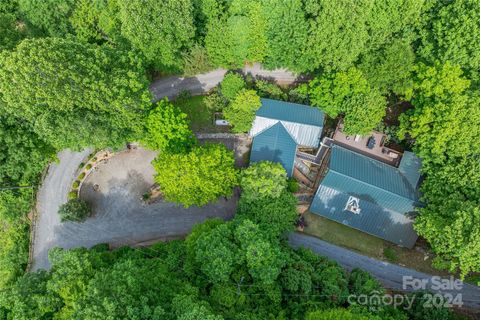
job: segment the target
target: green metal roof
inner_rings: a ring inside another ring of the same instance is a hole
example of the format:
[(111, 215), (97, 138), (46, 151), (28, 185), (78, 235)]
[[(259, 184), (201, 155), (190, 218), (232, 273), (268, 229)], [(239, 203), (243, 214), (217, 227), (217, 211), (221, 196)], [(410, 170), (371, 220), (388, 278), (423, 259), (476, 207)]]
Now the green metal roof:
[(416, 188), (420, 179), (421, 175), (421, 159), (417, 157), (414, 153), (405, 151), (403, 155), (398, 169), (409, 182), (412, 186)]
[[(328, 173), (321, 183), (312, 203), (310, 210), (315, 213), (370, 234), (406, 247), (412, 247), (418, 237), (413, 228), (413, 220), (410, 213), (414, 211), (415, 206), (419, 205), (418, 199), (419, 195), (416, 189), (402, 173), (399, 169), (336, 145), (332, 145), (331, 156)], [(350, 196), (359, 199), (360, 213), (356, 214), (344, 209)]]
[(281, 123), (276, 123), (276, 124), (259, 134), (254, 139), (253, 144), (251, 149), (250, 162), (269, 161), (279, 163), (286, 169), (288, 177), (292, 175), (296, 151), (296, 143)]
[(284, 121), (316, 126), (323, 127), (324, 121), (324, 114), (319, 108), (299, 104), (286, 102), (277, 100), (265, 99), (261, 98), (262, 105), (255, 115), (262, 117)]

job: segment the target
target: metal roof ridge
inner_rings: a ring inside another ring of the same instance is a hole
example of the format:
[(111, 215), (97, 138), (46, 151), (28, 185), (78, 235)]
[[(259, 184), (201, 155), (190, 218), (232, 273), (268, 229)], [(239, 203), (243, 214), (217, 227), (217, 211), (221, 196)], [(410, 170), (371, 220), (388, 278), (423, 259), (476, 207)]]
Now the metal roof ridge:
[(353, 180), (357, 181), (361, 183), (372, 187), (376, 189), (384, 191), (388, 193), (416, 203), (419, 201), (415, 199), (411, 199), (404, 196), (396, 193), (377, 186), (376, 186), (364, 181), (353, 177), (342, 173), (330, 168), (329, 167), (329, 172), (331, 171), (340, 175), (344, 177), (347, 177)]
[(277, 121), (276, 122), (270, 126), (264, 128), (253, 136), (254, 137), (255, 137), (271, 128), (276, 125), (276, 124), (280, 122), (280, 120), (276, 119), (269, 118), (260, 116), (256, 116), (256, 117), (261, 118), (273, 120)]
[[(389, 168), (394, 170), (404, 179), (405, 179), (408, 184), (411, 188), (413, 192), (413, 193), (417, 193), (415, 187), (411, 184), (407, 178), (399, 169), (399, 168), (381, 161), (368, 156), (350, 149), (344, 147), (339, 145), (334, 142), (333, 144), (333, 148), (339, 148), (353, 153), (370, 161), (374, 163), (377, 163), (387, 168)], [(403, 157), (403, 153), (402, 155), (402, 159), (400, 159), (400, 164)], [(371, 185), (370, 184), (365, 182), (365, 184)], [(358, 179), (353, 178), (356, 180)], [(349, 175), (344, 175), (347, 176)]]

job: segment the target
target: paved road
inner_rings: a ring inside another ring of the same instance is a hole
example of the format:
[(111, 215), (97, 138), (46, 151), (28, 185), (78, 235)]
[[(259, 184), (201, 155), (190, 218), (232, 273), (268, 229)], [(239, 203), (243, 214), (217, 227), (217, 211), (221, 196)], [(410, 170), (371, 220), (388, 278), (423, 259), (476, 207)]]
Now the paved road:
[[(321, 255), (336, 261), (347, 270), (351, 270), (354, 268), (360, 268), (366, 270), (379, 280), (380, 280), (385, 287), (399, 291), (412, 291), (412, 288), (408, 287), (404, 290), (402, 287), (402, 281), (404, 276), (410, 276), (419, 279), (431, 279), (432, 275), (427, 274), (386, 262), (381, 261), (361, 255), (341, 247), (336, 246), (317, 238), (302, 234), (296, 233), (292, 233), (289, 238), (290, 244), (294, 247), (306, 247)], [(480, 287), (463, 283), (463, 287), (460, 291), (452, 290), (433, 290), (431, 286), (432, 283), (428, 281), (428, 288), (433, 291), (444, 294), (449, 293), (454, 295), (462, 294), (462, 300), (466, 308), (480, 309)]]
[(53, 163), (49, 166), (47, 174), (39, 190), (37, 197), (37, 211), (39, 215), (36, 226), (33, 255), (33, 263), (32, 268), (35, 270), (39, 266), (44, 267), (48, 250), (54, 245), (56, 236), (54, 232), (55, 227), (61, 223), (57, 213), (59, 206), (67, 201), (67, 196), (75, 176), (75, 174), (82, 160), (90, 154), (91, 150), (87, 149), (81, 152), (73, 152), (69, 150), (63, 150), (57, 155), (59, 160), (58, 163)]
[[(228, 70), (222, 69), (216, 69), (216, 70), (189, 78), (174, 76), (167, 77), (154, 81), (150, 86), (150, 90), (154, 97), (154, 102), (166, 96), (170, 99), (175, 98), (181, 91), (185, 90), (189, 91), (192, 95), (199, 95), (209, 91), (220, 83)], [(264, 78), (274, 80), (281, 84), (291, 84), (300, 79), (294, 74), (284, 69), (271, 70), (263, 70), (259, 64), (255, 64), (250, 67), (245, 67), (240, 71), (244, 74), (250, 74), (257, 78)]]

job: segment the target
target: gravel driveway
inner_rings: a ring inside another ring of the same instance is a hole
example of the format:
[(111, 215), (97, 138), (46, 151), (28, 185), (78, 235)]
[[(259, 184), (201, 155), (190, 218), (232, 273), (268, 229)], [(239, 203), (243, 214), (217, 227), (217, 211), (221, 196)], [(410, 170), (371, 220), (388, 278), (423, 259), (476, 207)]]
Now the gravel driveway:
[[(148, 191), (153, 182), (154, 170), (150, 163), (157, 153), (142, 149), (120, 152), (105, 163), (99, 165), (97, 170), (89, 175), (82, 186), (80, 197), (90, 203), (92, 207), (93, 216), (82, 223), (60, 223), (57, 213), (43, 217), (54, 217), (48, 221), (41, 221), (40, 226), (48, 226), (46, 233), (38, 234), (33, 270), (46, 269), (50, 267), (47, 257), (47, 250), (56, 247), (68, 248), (81, 247), (90, 247), (99, 243), (108, 243), (115, 246), (126, 245), (131, 245), (154, 239), (162, 239), (181, 236), (188, 234), (194, 224), (199, 223), (209, 218), (216, 217), (227, 219), (232, 218), (236, 209), (237, 195), (227, 200), (222, 198), (216, 203), (201, 207), (193, 206), (187, 209), (175, 204), (159, 201), (147, 206), (142, 200), (142, 195)], [(56, 185), (51, 185), (50, 192), (55, 192)], [(96, 183), (99, 187), (97, 192), (93, 187)], [(75, 154), (75, 158), (83, 159), (80, 155)], [(57, 208), (49, 207), (51, 213)]]
[[(138, 196), (144, 192), (140, 191), (151, 182), (151, 176), (145, 172), (153, 169), (147, 165), (153, 154), (143, 158), (138, 156), (137, 160), (146, 165), (140, 168), (137, 163), (130, 163), (131, 167), (119, 167), (116, 172), (109, 170), (110, 177), (99, 194), (89, 194), (88, 187), (82, 192), (82, 196), (94, 200), (95, 216), (88, 220), (84, 224), (68, 223), (61, 223), (57, 213), (59, 206), (67, 201), (67, 194), (75, 178), (75, 173), (80, 163), (92, 151), (87, 149), (81, 152), (63, 151), (58, 154), (59, 162), (51, 164), (47, 175), (39, 189), (37, 203), (38, 220), (36, 224), (33, 251), (32, 271), (49, 267), (48, 250), (56, 246), (67, 248), (90, 246), (100, 242), (107, 242), (128, 244), (156, 237), (164, 237), (178, 233), (185, 234), (196, 221), (202, 221), (211, 215), (224, 216), (231, 216), (235, 201), (220, 201), (217, 205), (198, 208), (183, 209), (167, 203), (158, 203), (148, 208), (142, 206)], [(165, 97), (174, 98), (184, 89), (195, 95), (205, 93), (221, 82), (227, 70), (219, 69), (189, 78), (174, 76), (167, 77), (154, 81), (149, 87), (155, 101)], [(288, 84), (297, 81), (297, 76), (283, 69), (273, 70), (263, 70), (258, 63), (241, 71), (245, 74), (251, 73), (254, 77), (273, 79), (282, 84)], [(88, 178), (87, 183), (92, 183), (91, 179), (107, 177), (108, 166), (100, 169), (98, 173)], [(237, 165), (243, 165), (243, 159), (238, 158)]]

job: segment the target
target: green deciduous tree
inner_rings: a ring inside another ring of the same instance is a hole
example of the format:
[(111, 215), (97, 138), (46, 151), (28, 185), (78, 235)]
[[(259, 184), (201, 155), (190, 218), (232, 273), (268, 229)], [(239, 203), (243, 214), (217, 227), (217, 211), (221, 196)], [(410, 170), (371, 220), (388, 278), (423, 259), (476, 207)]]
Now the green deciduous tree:
[(60, 206), (58, 213), (62, 221), (74, 221), (78, 222), (82, 221), (87, 218), (90, 213), (90, 209), (88, 205), (84, 200), (77, 198), (70, 200), (66, 203)]
[(265, 33), (266, 25), (263, 15), (262, 6), (260, 2), (256, 1), (233, 0), (229, 5), (228, 11), (222, 14), (217, 10), (210, 10), (210, 17), (206, 26), (205, 45), (209, 56), (214, 65), (230, 68), (241, 67), (247, 62), (259, 62), (263, 61), (267, 48), (267, 41)]
[(414, 67), (415, 55), (413, 50), (409, 43), (403, 40), (395, 40), (384, 48), (375, 53), (365, 55), (359, 67), (365, 75), (372, 87), (377, 88), (383, 93), (393, 92), (399, 95), (403, 95), (409, 92), (412, 86), (412, 82), (411, 78)]
[(234, 100), (239, 92), (243, 89), (245, 89), (246, 84), (245, 81), (241, 75), (234, 73), (228, 73), (224, 78), (221, 83), (220, 86), (221, 93), (226, 99), (230, 100)]
[(273, 199), (279, 197), (285, 190), (287, 186), (287, 177), (285, 169), (278, 163), (274, 163), (266, 161), (263, 161), (258, 163), (253, 164), (242, 172), (241, 176), (240, 185), (242, 189), (242, 200), (247, 201), (251, 201), (268, 197)]
[(44, 32), (48, 35), (56, 37), (62, 37), (73, 32), (69, 19), (75, 5), (75, 0), (18, 0), (19, 10), (32, 25)]
[(370, 6), (368, 1), (356, 1), (352, 0), (338, 1), (327, 1), (307, 0), (305, 3), (305, 12), (308, 17), (309, 27), (309, 32), (308, 45), (306, 49), (306, 53), (308, 60), (308, 70), (313, 70), (321, 66), (330, 70), (334, 69), (345, 70), (351, 67), (358, 58), (360, 54), (364, 52), (368, 39), (368, 29), (365, 21), (370, 13)]
[(310, 69), (306, 61), (305, 49), (307, 44), (308, 25), (303, 8), (301, 0), (285, 1), (267, 0), (263, 2), (264, 8), (263, 8), (266, 21), (267, 53), (265, 60), (266, 67), (277, 68), (285, 67), (294, 71), (304, 71)]
[(189, 123), (187, 119), (187, 115), (178, 108), (168, 101), (168, 99), (163, 99), (156, 103), (154, 107), (149, 112), (145, 121), (145, 128), (146, 132), (144, 138), (142, 139), (144, 144), (149, 148), (153, 150), (158, 150), (170, 152), (176, 152), (188, 150), (194, 142), (193, 134), (189, 127)]
[(49, 161), (53, 159), (56, 150), (50, 145), (41, 139), (33, 132), (31, 127), (20, 119), (12, 117), (8, 115), (0, 116), (0, 143), (3, 147), (0, 157), (0, 185), (28, 185), (34, 182)]
[(306, 319), (307, 320), (379, 320), (382, 319), (371, 314), (364, 315), (362, 314), (357, 314), (345, 309), (330, 309), (332, 310), (317, 311), (308, 313)]
[(234, 161), (233, 152), (229, 151), (223, 145), (211, 144), (203, 146), (195, 147), (189, 153), (175, 154), (163, 152), (152, 162), (155, 168), (157, 173), (155, 180), (160, 186), (162, 192), (167, 200), (180, 203), (187, 207), (194, 205), (204, 205), (215, 200), (221, 196), (231, 196), (233, 188), (237, 183), (237, 172), (234, 166)]
[(100, 47), (57, 38), (24, 40), (13, 52), (6, 52), (0, 56), (0, 93), (5, 104), (0, 106), (0, 110), (26, 122), (39, 137), (57, 148), (78, 148), (90, 145), (99, 146), (117, 146), (129, 139), (135, 138), (141, 131), (141, 120), (145, 107), (149, 105), (150, 95), (147, 89), (147, 82), (139, 61), (133, 56), (114, 51), (106, 47)]
[(144, 1), (137, 0), (117, 2), (120, 8), (119, 17), (121, 21), (121, 32), (132, 44), (135, 48), (139, 49), (154, 66), (156, 68), (162, 69), (167, 68), (180, 68), (182, 64), (181, 54), (183, 50), (188, 49), (191, 45), (191, 41), (194, 35), (193, 14), (193, 7), (190, 0), (167, 0), (160, 2), (153, 0)]
[(260, 108), (261, 104), (260, 98), (254, 90), (246, 90), (244, 89), (238, 93), (236, 97), (224, 110), (224, 115), (226, 120), (233, 126), (232, 131), (238, 133), (248, 132), (250, 129), (254, 120), (256, 111)]
[(427, 21), (426, 27), (422, 29), (422, 35), (423, 43), (419, 50), (420, 55), (432, 63), (439, 60), (443, 63), (448, 62), (459, 65), (470, 72), (474, 78), (478, 79), (478, 70), (480, 67), (480, 13), (478, 9), (479, 2), (475, 0), (461, 0), (463, 1), (443, 2), (435, 2), (432, 8), (425, 16)]
[(415, 151), (422, 158), (424, 171), (429, 171), (429, 165), (442, 164), (449, 158), (461, 157), (480, 153), (480, 144), (476, 138), (480, 133), (480, 111), (477, 107), (479, 99), (478, 95), (465, 90), (469, 87), (470, 82), (462, 76), (461, 68), (446, 63), (442, 65), (428, 66), (421, 64), (417, 67), (413, 90), (413, 98), (412, 103), (416, 107), (400, 117), (401, 123), (399, 133), (400, 139), (407, 136), (415, 139)]
[(223, 224), (216, 227), (210, 232), (201, 234), (196, 242), (195, 249), (195, 259), (197, 263), (202, 271), (212, 283), (226, 282), (230, 279), (230, 275), (233, 271), (237, 262), (238, 262), (236, 257), (238, 248), (232, 241), (232, 232), (230, 226), (226, 224)]
[(17, 20), (15, 15), (7, 13), (0, 13), (0, 51), (5, 50), (13, 49), (21, 40), (27, 36), (27, 32), (23, 26), (17, 24)]
[(419, 234), (428, 240), (434, 252), (439, 255), (438, 260), (453, 272), (459, 269), (463, 276), (472, 271), (480, 271), (480, 251), (477, 247), (479, 242), (480, 232), (478, 221), (480, 217), (480, 163), (477, 157), (470, 157), (455, 161), (451, 161), (431, 171), (422, 185), (423, 199), (426, 203), (426, 207), (419, 209), (419, 215), (416, 221), (415, 228)]
[(97, 318), (118, 319), (134, 318), (139, 319), (165, 319), (174, 295), (182, 292), (183, 284), (181, 280), (170, 275), (161, 261), (153, 259), (143, 261), (137, 259), (118, 262), (111, 268), (103, 272), (98, 272), (89, 283), (84, 296), (75, 305), (74, 318), (93, 319)]
[(342, 113), (345, 114), (344, 121), (345, 126), (344, 132), (348, 134), (367, 134), (381, 121), (385, 114), (386, 101), (379, 91), (371, 87), (361, 71), (355, 68), (352, 68), (345, 72), (339, 72), (331, 74), (326, 74), (311, 81), (308, 85), (308, 93), (311, 103), (324, 111), (331, 117), (335, 117)]

